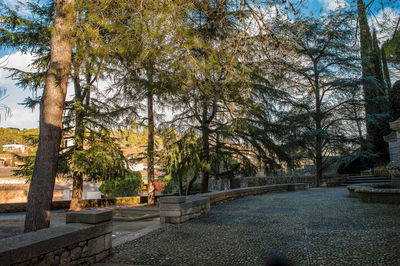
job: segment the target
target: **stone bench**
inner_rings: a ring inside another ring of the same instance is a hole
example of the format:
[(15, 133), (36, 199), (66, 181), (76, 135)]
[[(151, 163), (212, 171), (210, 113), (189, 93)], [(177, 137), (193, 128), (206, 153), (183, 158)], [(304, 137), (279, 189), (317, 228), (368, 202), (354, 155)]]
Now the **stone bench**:
[(66, 213), (66, 225), (58, 226), (27, 233), (0, 240), (0, 265), (69, 265), (92, 264), (98, 262), (106, 257), (111, 253), (112, 243), (112, 211), (98, 210), (86, 210), (82, 211)]

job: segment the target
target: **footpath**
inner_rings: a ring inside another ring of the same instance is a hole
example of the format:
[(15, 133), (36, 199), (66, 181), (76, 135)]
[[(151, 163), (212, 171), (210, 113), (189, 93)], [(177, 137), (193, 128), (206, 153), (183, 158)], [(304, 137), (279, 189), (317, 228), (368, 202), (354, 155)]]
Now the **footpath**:
[(246, 197), (212, 207), (210, 214), (184, 223), (162, 227), (143, 236), (113, 247), (113, 255), (104, 260), (104, 264), (150, 265), (264, 265), (273, 261), (285, 260), (295, 265), (400, 265), (400, 206), (394, 205), (361, 203), (358, 199), (349, 198), (347, 188), (324, 188), (293, 192), (282, 192)]

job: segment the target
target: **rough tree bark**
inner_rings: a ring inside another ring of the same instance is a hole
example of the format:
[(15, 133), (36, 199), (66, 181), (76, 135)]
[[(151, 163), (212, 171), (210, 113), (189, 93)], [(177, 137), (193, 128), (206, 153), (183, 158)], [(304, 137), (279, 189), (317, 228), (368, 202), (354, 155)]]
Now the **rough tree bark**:
[(54, 186), (57, 171), (58, 157), (61, 139), (62, 121), (62, 117), (68, 81), (71, 65), (72, 42), (75, 18), (75, 0), (55, 0), (56, 11), (53, 25), (54, 29), (51, 35), (51, 56), (40, 108), (40, 128), (38, 149), (33, 173), (28, 196), (28, 202), (25, 221), (25, 232), (34, 231), (49, 227), (50, 221), (50, 212)]
[(322, 138), (321, 134), (322, 126), (322, 120), (321, 103), (320, 86), (319, 81), (318, 62), (313, 59), (314, 69), (314, 75), (315, 103), (316, 107), (315, 116), (315, 124), (317, 132), (316, 138), (315, 155), (315, 167), (316, 171), (315, 182), (315, 186), (318, 187), (320, 186), (320, 181), (322, 177), (323, 168), (322, 161), (323, 161), (322, 154)]
[(69, 210), (73, 211), (77, 211), (81, 209), (79, 202), (83, 199), (83, 178), (82, 173), (75, 171), (74, 170), (73, 177), (73, 183), (72, 198)]
[(154, 205), (155, 203), (155, 196), (154, 173), (154, 112), (153, 107), (154, 109), (153, 97), (153, 93), (150, 89), (147, 96), (148, 112), (148, 136), (147, 157), (147, 163), (148, 185), (148, 204), (150, 205)]
[[(76, 147), (76, 152), (83, 151), (83, 145), (85, 134), (84, 118), (84, 114), (82, 98), (82, 93), (80, 88), (80, 84), (75, 84), (75, 98), (74, 102), (75, 116), (76, 125), (75, 126), (75, 134), (74, 139)], [(81, 209), (79, 202), (83, 199), (83, 177), (82, 173), (78, 171), (75, 166), (73, 174), (73, 183), (72, 198), (70, 206), (70, 210), (76, 211)], [(79, 82), (79, 78), (75, 78), (75, 83)]]
[(186, 192), (186, 196), (190, 195), (193, 185), (197, 178), (197, 174), (196, 172), (190, 181), (187, 188)]
[[(202, 134), (201, 139), (202, 137), (202, 146), (203, 160), (207, 162), (208, 164), (210, 161), (210, 156), (209, 139), (209, 135), (210, 131), (208, 121), (208, 105), (204, 104), (203, 108), (202, 117), (202, 124), (201, 128)], [(209, 180), (209, 173), (207, 169), (202, 169), (201, 182), (201, 193), (206, 193), (208, 192)]]

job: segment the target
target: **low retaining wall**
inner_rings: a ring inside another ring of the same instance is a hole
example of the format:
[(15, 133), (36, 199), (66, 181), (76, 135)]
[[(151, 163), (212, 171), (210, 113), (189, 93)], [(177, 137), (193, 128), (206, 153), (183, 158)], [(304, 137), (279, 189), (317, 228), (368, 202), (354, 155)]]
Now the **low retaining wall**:
[(295, 183), (291, 184), (286, 184), (272, 185), (253, 187), (234, 189), (230, 190), (206, 193), (200, 195), (190, 196), (184, 197), (186, 196), (162, 197), (160, 200), (160, 223), (182, 223), (190, 219), (198, 217), (209, 212), (210, 210), (210, 206), (238, 198), (253, 195), (265, 194), (270, 192), (293, 191), (305, 189), (309, 188), (308, 184), (302, 183)]
[[(249, 187), (262, 186), (276, 184), (301, 183), (307, 183), (311, 187), (315, 187), (315, 175), (311, 175), (309, 176), (279, 176), (249, 177), (233, 178), (231, 184), (231, 188), (240, 188)], [(320, 187), (333, 187), (338, 186), (346, 182), (348, 175), (324, 175), (320, 181)]]
[(66, 217), (67, 224), (62, 226), (53, 227), (0, 240), (0, 265), (70, 265), (93, 264), (105, 258), (111, 253), (112, 243), (112, 211), (89, 210), (68, 213)]
[[(80, 200), (80, 207), (83, 209), (88, 208), (99, 207), (103, 207), (117, 205), (125, 205), (140, 204), (140, 197), (139, 196), (135, 197), (122, 197), (114, 198), (100, 199)], [(8, 213), (21, 212), (25, 212), (27, 204), (25, 201), (24, 203), (14, 203), (0, 204), (0, 213)], [(61, 209), (69, 209), (71, 201), (70, 200), (66, 201), (52, 201), (52, 210)]]
[(281, 184), (261, 186), (243, 188), (233, 189), (225, 191), (212, 192), (203, 194), (201, 195), (209, 197), (211, 205), (220, 203), (238, 198), (252, 195), (256, 195), (263, 194), (271, 192), (294, 191), (298, 190), (307, 189), (309, 186), (305, 183), (295, 183), (291, 184)]
[(181, 196), (175, 196), (171, 197), (162, 197), (160, 200), (160, 223), (171, 223), (175, 224), (182, 223), (190, 219), (196, 218), (210, 211), (210, 200), (208, 197), (198, 196), (187, 196), (189, 197)]
[(353, 185), (347, 187), (349, 193), (349, 197), (356, 198), (360, 198), (361, 202), (368, 203), (376, 203), (391, 204), (395, 204), (400, 205), (400, 189), (386, 188), (375, 188), (371, 186), (365, 185)]

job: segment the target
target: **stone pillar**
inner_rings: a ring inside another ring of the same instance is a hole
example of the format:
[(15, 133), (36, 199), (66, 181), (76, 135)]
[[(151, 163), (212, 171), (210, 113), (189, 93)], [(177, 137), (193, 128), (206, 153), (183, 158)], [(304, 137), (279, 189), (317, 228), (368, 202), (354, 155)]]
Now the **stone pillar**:
[(389, 143), (389, 145), (390, 157), (391, 161), (387, 167), (392, 178), (392, 187), (396, 188), (400, 188), (400, 117), (399, 119), (395, 121), (390, 123), (390, 127), (396, 132), (392, 132), (389, 136), (385, 136), (385, 141)]
[(198, 217), (209, 212), (210, 210), (210, 198), (201, 196), (187, 196), (189, 197), (181, 196), (172, 197), (160, 197), (160, 223), (171, 223), (175, 224), (182, 223), (190, 219), (193, 219)]
[(98, 262), (102, 260), (111, 254), (112, 246), (112, 210), (104, 210), (94, 209), (92, 210), (83, 210), (75, 212), (68, 212), (66, 215), (66, 223), (78, 223), (85, 224), (94, 225), (93, 231), (97, 231), (97, 234), (92, 238), (82, 243), (83, 247), (82, 256), (85, 257), (84, 261), (90, 264)]

